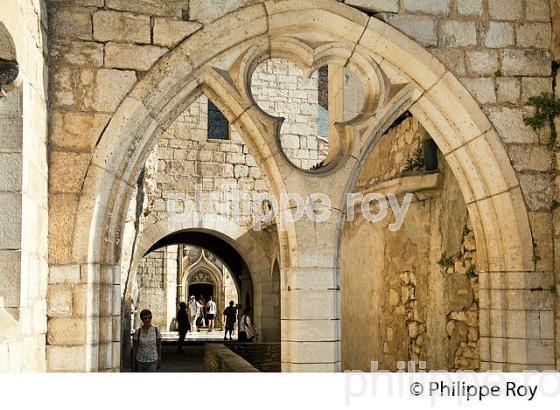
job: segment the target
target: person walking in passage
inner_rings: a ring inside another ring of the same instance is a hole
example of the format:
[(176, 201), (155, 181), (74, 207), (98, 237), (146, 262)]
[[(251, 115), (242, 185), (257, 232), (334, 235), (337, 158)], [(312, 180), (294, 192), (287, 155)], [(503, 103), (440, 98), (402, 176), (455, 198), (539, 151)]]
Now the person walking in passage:
[(206, 305), (207, 314), (208, 326), (208, 332), (212, 332), (214, 329), (214, 325), (216, 313), (216, 304), (213, 300), (212, 296), (209, 296), (209, 299)]
[(178, 324), (179, 337), (177, 349), (177, 352), (180, 353), (182, 352), (182, 346), (184, 342), (186, 334), (191, 328), (187, 311), (187, 305), (184, 301), (179, 304), (179, 309), (176, 316), (177, 326)]
[(152, 315), (151, 310), (145, 309), (140, 312), (140, 317), (143, 323), (141, 327), (134, 332), (133, 340), (132, 361), (133, 371), (140, 372), (155, 372), (161, 368), (162, 360), (161, 335), (157, 327), (151, 325)]
[(225, 329), (224, 340), (227, 340), (227, 335), (229, 331), (229, 341), (233, 340), (232, 338), (232, 334), (235, 325), (237, 321), (237, 310), (234, 305), (235, 305), (234, 301), (230, 301), (229, 306), (225, 309), (223, 313), (225, 317)]
[(246, 342), (252, 342), (257, 339), (259, 335), (255, 324), (253, 320), (252, 315), (253, 311), (251, 307), (246, 307), (243, 315), (241, 320), (239, 336), (239, 341)]
[(195, 296), (191, 295), (189, 299), (189, 319), (191, 327), (191, 332), (196, 334), (197, 330), (197, 321), (200, 314), (200, 304), (195, 300)]
[(203, 296), (204, 295), (200, 295), (199, 299), (197, 300), (199, 313), (198, 319), (198, 323), (197, 324), (199, 328), (204, 327), (206, 326), (205, 317), (206, 312), (205, 311), (206, 306), (206, 302)]

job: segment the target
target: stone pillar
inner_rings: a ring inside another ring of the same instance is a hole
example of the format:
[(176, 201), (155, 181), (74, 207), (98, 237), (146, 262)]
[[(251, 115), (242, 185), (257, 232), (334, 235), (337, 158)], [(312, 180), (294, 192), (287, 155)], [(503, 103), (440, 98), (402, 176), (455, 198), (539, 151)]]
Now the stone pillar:
[(301, 371), (308, 372), (339, 371), (341, 367), (340, 340), (340, 301), (339, 272), (337, 259), (339, 230), (337, 223), (341, 213), (333, 209), (328, 220), (323, 222), (314, 222), (304, 218), (295, 223), (298, 247), (291, 266), (282, 266), (286, 280), (281, 287), (282, 371)]

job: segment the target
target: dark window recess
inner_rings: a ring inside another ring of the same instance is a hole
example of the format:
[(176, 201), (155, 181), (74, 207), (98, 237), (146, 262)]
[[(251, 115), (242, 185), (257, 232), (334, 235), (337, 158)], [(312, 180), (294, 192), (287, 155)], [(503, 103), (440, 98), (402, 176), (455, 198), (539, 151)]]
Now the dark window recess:
[(436, 144), (433, 139), (428, 139), (423, 141), (424, 160), (425, 170), (428, 171), (434, 171), (438, 169), (438, 160), (437, 156), (438, 148)]
[(328, 110), (328, 66), (323, 66), (318, 69), (318, 104), (326, 110)]
[(221, 139), (225, 140), (229, 139), (229, 124), (227, 119), (217, 107), (209, 100), (208, 103), (208, 138), (215, 139)]
[(17, 76), (18, 76), (19, 70), (17, 62), (13, 61), (7, 61), (0, 58), (0, 87), (11, 83), (16, 80)]

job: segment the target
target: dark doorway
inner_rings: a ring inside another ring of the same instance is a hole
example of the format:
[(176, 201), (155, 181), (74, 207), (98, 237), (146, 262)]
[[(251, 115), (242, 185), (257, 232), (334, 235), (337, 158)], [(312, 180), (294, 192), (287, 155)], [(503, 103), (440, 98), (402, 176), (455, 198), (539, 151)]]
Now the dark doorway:
[(197, 301), (199, 300), (201, 295), (203, 296), (205, 301), (208, 301), (210, 296), (214, 297), (214, 285), (206, 283), (198, 283), (194, 284), (190, 284), (188, 291), (189, 296), (194, 295)]

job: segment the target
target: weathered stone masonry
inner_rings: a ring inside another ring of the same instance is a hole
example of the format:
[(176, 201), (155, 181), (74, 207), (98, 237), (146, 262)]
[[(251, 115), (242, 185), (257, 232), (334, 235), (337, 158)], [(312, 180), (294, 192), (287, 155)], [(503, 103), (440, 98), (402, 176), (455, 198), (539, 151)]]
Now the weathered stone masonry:
[[(395, 358), (431, 356), (426, 362), (456, 368), (519, 370), (559, 368), (557, 266), (558, 222), (557, 151), (548, 146), (553, 128), (534, 131), (523, 124), (523, 116), (531, 113), (528, 97), (555, 90), (559, 8), (556, 0), (366, 0), (253, 1), (61, 0), (42, 1), (8, 0), (0, 17), (15, 45), (21, 83), (0, 101), (0, 129), (7, 135), (22, 135), (21, 147), (0, 145), (0, 170), (7, 175), (18, 175), (16, 156), (21, 159), (21, 181), (6, 178), (13, 185), (0, 188), (2, 228), (7, 230), (0, 243), (1, 278), (9, 280), (0, 288), (2, 329), (11, 329), (0, 335), (0, 370), (108, 371), (119, 369), (121, 334), (121, 254), (126, 254), (122, 239), (129, 203), (144, 164), (162, 134), (204, 90), (228, 117), (252, 155), (268, 191), (276, 195), (286, 191), (304, 194), (323, 190), (334, 198), (359, 187), (356, 183), (367, 159), (380, 154), (367, 150), (402, 112), (408, 110), (439, 146), (446, 176), (456, 179), (456, 205), (465, 206), (476, 241), (476, 280), (468, 278), (463, 289), (471, 302), (444, 312), (443, 327), (431, 328), (421, 308), (423, 272), (441, 275), (441, 245), (432, 247), (430, 269), (408, 269), (398, 258), (387, 279), (408, 319), (378, 331), (375, 341), (381, 357), (385, 341)], [(288, 371), (340, 371), (347, 360), (344, 318), (348, 311), (343, 255), (338, 257), (341, 221), (335, 204), (336, 217), (321, 226), (301, 222), (277, 233), (268, 256), (280, 260), (282, 305), (282, 369)], [(279, 58), (294, 58), (308, 71), (318, 56), (329, 56), (329, 65), (348, 64), (362, 78), (366, 104), (355, 121), (332, 127), (340, 138), (329, 141), (329, 165), (311, 175), (293, 169), (280, 155), (270, 133), (276, 122), (259, 111), (245, 91), (249, 89), (245, 72), (271, 54)], [(446, 274), (466, 276), (469, 235), (460, 243), (464, 219), (442, 231), (456, 236), (447, 252), (461, 265)], [(413, 203), (414, 223), (406, 234), (412, 237), (422, 221), (422, 204), (446, 199), (446, 195)], [(429, 335), (441, 337), (441, 344), (454, 342), (443, 359), (424, 343)], [(6, 102), (14, 100), (18, 86), (22, 95), (21, 113), (5, 115)], [(363, 285), (380, 293), (386, 284), (373, 280)], [(363, 242), (369, 252), (382, 256), (374, 242)], [(216, 226), (216, 219), (206, 218), (204, 227)], [(264, 273), (267, 257), (257, 258)], [(410, 349), (392, 344), (403, 339)], [(231, 236), (238, 229), (228, 224)], [(306, 332), (298, 325), (306, 319)], [(48, 82), (45, 60), (48, 49)], [(248, 170), (238, 166), (239, 176)], [(387, 328), (394, 329), (391, 342)], [(423, 233), (435, 241), (439, 236)], [(478, 326), (474, 317), (478, 306)]]

